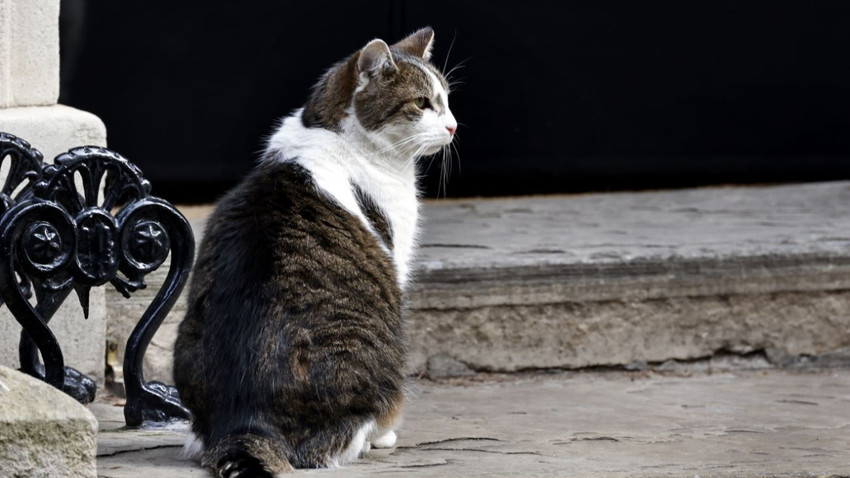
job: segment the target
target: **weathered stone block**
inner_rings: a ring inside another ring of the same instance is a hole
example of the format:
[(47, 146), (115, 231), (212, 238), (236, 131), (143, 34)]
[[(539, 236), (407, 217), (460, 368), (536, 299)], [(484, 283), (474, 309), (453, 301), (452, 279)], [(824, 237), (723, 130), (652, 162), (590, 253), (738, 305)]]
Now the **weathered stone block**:
[(69, 396), (41, 381), (0, 365), (0, 457), (0, 476), (14, 478), (96, 478), (96, 439), (98, 427), (97, 421), (92, 413)]
[(508, 372), (544, 368), (575, 368), (599, 366), (625, 366), (638, 361), (659, 363), (669, 359), (688, 360), (708, 358), (718, 351), (745, 354), (756, 351), (777, 350), (789, 357), (816, 356), (840, 350), (850, 342), (850, 294), (846, 291), (828, 292), (786, 292), (724, 296), (671, 297), (648, 300), (570, 302), (549, 304), (488, 306), (472, 309), (414, 311), (408, 324), (411, 341), (411, 368), (414, 373), (430, 371), (435, 357), (450, 356), (475, 370)]

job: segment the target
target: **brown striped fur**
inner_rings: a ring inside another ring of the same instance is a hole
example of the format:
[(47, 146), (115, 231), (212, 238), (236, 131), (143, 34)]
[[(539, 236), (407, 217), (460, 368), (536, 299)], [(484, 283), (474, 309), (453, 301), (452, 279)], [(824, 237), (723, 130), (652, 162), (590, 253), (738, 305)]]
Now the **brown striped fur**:
[[(355, 97), (354, 106), (355, 113), (363, 126), (368, 130), (375, 130), (389, 123), (404, 118), (409, 121), (414, 121), (423, 113), (410, 102), (416, 98), (433, 96), (430, 81), (422, 69), (432, 71), (447, 90), (449, 86), (442, 74), (424, 57), (433, 37), (433, 30), (425, 28), (389, 47), (393, 62), (388, 71), (376, 71), (376, 81), (372, 82), (359, 94)], [(301, 119), (307, 127), (319, 127), (339, 131), (341, 121), (347, 116), (352, 97), (358, 85), (358, 60), (361, 50), (329, 69), (315, 86), (305, 106)]]

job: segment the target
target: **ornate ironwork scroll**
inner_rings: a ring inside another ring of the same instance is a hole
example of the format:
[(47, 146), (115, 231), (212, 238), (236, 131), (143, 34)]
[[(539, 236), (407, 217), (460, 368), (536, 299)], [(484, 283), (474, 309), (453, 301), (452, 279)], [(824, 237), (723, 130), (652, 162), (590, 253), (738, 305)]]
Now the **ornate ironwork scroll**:
[[(95, 394), (95, 383), (77, 371), (65, 366), (60, 346), (48, 326), (49, 320), (73, 289), (77, 293), (87, 318), (90, 288), (110, 283), (126, 297), (146, 286), (145, 276), (163, 265), (170, 255), (169, 269), (164, 283), (132, 332), (125, 349), (124, 374), (126, 392), (125, 419), (128, 426), (138, 426), (147, 421), (164, 421), (174, 418), (189, 419), (190, 413), (181, 405), (176, 388), (157, 382), (144, 382), (142, 367), (144, 354), (152, 338), (184, 287), (194, 259), (194, 240), (191, 227), (184, 217), (168, 202), (150, 195), (150, 184), (135, 165), (111, 150), (97, 147), (75, 148), (57, 157), (52, 165), (44, 164), (40, 153), (25, 142), (6, 133), (0, 133), (0, 161), (11, 160), (10, 172), (0, 195), (3, 210), (0, 219), (0, 296), (23, 328), (20, 346), (21, 370), (44, 380), (84, 403), (91, 401)], [(39, 362), (39, 350), (44, 360), (43, 367)]]

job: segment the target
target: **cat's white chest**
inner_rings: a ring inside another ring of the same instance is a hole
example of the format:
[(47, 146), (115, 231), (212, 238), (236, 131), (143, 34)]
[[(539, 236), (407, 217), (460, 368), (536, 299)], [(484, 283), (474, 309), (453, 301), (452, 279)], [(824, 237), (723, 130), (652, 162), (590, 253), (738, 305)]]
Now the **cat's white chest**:
[(388, 195), (380, 206), (388, 216), (392, 237), (392, 255), (399, 279), (399, 285), (404, 289), (410, 278), (410, 270), (414, 255), (419, 221), (419, 203), (416, 192), (415, 179), (406, 187), (402, 187)]
[[(419, 222), (419, 204), (414, 171), (387, 170), (369, 162), (351, 171), (350, 181), (352, 185), (352, 196), (354, 185), (368, 196), (375, 204), (388, 221), (390, 240), (387, 249), (396, 267), (399, 286), (404, 289), (410, 278), (410, 269), (414, 254)], [(378, 238), (378, 232), (373, 224), (367, 219), (366, 214), (355, 200), (355, 214)]]

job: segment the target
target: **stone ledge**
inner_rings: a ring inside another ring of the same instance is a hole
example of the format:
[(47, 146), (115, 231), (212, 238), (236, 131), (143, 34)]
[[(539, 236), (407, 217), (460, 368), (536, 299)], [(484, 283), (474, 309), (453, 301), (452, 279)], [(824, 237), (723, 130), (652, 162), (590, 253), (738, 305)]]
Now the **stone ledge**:
[(19, 107), (0, 109), (0, 131), (10, 133), (23, 139), (43, 153), (46, 162), (52, 162), (53, 158), (73, 147), (89, 145), (106, 146), (106, 128), (101, 119), (90, 113), (64, 105), (54, 105), (37, 107)]
[[(637, 362), (662, 363), (668, 360), (693, 360), (709, 357), (718, 351), (742, 354), (763, 352), (778, 365), (793, 363), (793, 357), (825, 356), (850, 345), (850, 208), (850, 181), (782, 186), (713, 188), (672, 191), (513, 198), (428, 201), (423, 211), (424, 221), (416, 277), (410, 295), (409, 328), (412, 374), (428, 373), (428, 358), (439, 357), (431, 363), (453, 363), (458, 370), (497, 371), (627, 365)], [(170, 383), (170, 347), (186, 304), (183, 296), (155, 339), (146, 359), (151, 376)], [(183, 208), (200, 242), (209, 207)]]
[(98, 423), (91, 411), (60, 391), (41, 381), (5, 367), (0, 366), (0, 423), (0, 468), (3, 477), (56, 478), (92, 478), (97, 476), (95, 458)]
[(426, 208), (418, 276), (411, 294), (410, 336), (412, 372), (427, 372), (427, 357), (445, 353), (474, 369), (484, 371), (511, 371), (539, 368), (570, 368), (706, 358), (718, 351), (746, 354), (766, 350), (774, 357), (823, 355), (850, 345), (850, 217), (850, 182), (836, 182), (766, 187), (740, 187), (568, 196), (436, 201)]

